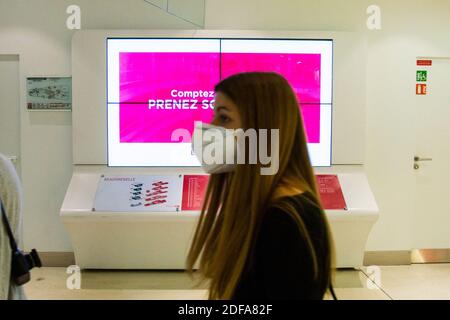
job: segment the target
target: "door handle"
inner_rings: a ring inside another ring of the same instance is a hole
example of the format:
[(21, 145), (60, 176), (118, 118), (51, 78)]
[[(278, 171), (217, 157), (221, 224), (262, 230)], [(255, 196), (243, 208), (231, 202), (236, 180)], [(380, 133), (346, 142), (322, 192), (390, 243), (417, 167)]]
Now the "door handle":
[(421, 158), (417, 156), (414, 156), (414, 161), (416, 162), (427, 161), (431, 161), (434, 159), (430, 158)]
[(417, 170), (420, 168), (418, 162), (425, 161), (432, 161), (432, 158), (422, 158), (418, 156), (414, 156), (414, 163), (413, 167), (416, 171)]

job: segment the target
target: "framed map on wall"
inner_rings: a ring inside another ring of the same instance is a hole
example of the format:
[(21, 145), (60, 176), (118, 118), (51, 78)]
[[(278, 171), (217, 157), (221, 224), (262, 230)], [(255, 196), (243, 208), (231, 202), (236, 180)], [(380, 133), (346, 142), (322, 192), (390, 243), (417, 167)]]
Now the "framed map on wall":
[(71, 77), (27, 77), (27, 110), (71, 110), (72, 106), (72, 81)]

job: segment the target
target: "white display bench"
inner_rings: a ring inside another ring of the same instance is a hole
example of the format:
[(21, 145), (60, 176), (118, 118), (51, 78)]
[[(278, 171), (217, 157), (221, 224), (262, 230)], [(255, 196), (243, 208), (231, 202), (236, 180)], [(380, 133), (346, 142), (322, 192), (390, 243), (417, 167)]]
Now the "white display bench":
[[(126, 168), (109, 168), (105, 166), (76, 166), (61, 209), (61, 219), (71, 237), (76, 263), (81, 269), (184, 269), (187, 254), (199, 214), (199, 211), (159, 212), (99, 212), (92, 210), (99, 180), (102, 174), (156, 174), (162, 174), (136, 169), (131, 171)], [(335, 243), (336, 257), (336, 267), (342, 268), (362, 267), (366, 243), (371, 229), (378, 218), (378, 208), (361, 165), (355, 168), (345, 167), (318, 168), (315, 173), (337, 174), (340, 182), (348, 210), (327, 210), (326, 213), (330, 223)]]

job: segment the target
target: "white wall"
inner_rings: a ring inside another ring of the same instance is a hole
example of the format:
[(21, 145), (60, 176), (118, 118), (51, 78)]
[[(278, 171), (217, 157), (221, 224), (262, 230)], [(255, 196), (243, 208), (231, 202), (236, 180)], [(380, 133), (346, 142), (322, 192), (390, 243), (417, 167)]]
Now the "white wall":
[(105, 1), (95, 0), (0, 0), (0, 54), (20, 54), (21, 155), (22, 177), (25, 194), (24, 223), (24, 241), (26, 249), (35, 247), (42, 251), (72, 251), (68, 236), (59, 219), (59, 212), (72, 172), (71, 112), (26, 112), (25, 96), (26, 76), (71, 75), (71, 40), (73, 31), (66, 29), (66, 7), (72, 4), (78, 4), (81, 8), (82, 28), (169, 28), (173, 29), (194, 28), (194, 26), (162, 11), (140, 0), (109, 0)]
[[(367, 143), (367, 173), (381, 210), (379, 220), (369, 239), (368, 250), (393, 250), (410, 249), (413, 243), (414, 196), (422, 196), (415, 193), (416, 178), (413, 168), (413, 158), (416, 150), (414, 118), (416, 102), (415, 87), (416, 57), (421, 56), (450, 56), (450, 1), (386, 1), (377, 1), (383, 7), (383, 30), (379, 32), (368, 32), (369, 50), (367, 72), (367, 108), (368, 112)], [(426, 211), (418, 214), (427, 215)]]
[[(450, 55), (449, 24), (450, 1), (444, 0), (425, 1), (389, 0), (375, 0), (382, 10), (382, 31), (370, 31), (366, 30), (366, 8), (373, 1), (359, 0), (226, 0), (206, 0), (205, 29), (234, 29), (362, 31), (368, 38), (367, 77), (367, 128), (366, 165), (368, 177), (380, 208), (380, 218), (369, 239), (368, 250), (405, 250), (411, 247), (412, 198), (414, 194), (414, 175), (411, 161), (414, 151), (413, 103), (414, 99), (415, 57), (422, 55)], [(66, 233), (59, 220), (58, 212), (72, 172), (71, 112), (38, 112), (30, 113), (25, 110), (25, 77), (29, 75), (52, 75), (71, 74), (70, 44), (72, 32), (65, 28), (66, 6), (77, 3), (82, 9), (82, 29), (166, 29), (191, 29), (196, 27), (150, 6), (139, 0), (0, 0), (0, 53), (20, 54), (22, 176), (26, 197), (24, 229), (26, 248), (34, 246), (43, 251), (70, 251), (71, 247)]]

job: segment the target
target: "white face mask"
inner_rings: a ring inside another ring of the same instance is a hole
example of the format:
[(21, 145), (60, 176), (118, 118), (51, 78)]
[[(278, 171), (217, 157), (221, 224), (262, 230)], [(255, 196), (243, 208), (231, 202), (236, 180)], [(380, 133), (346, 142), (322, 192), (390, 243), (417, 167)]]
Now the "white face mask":
[(234, 171), (236, 167), (237, 149), (237, 143), (235, 137), (235, 130), (229, 129), (200, 122), (195, 122), (194, 132), (192, 139), (192, 144), (193, 150), (197, 158), (200, 162), (205, 172), (212, 174), (217, 173), (221, 173)]

